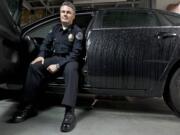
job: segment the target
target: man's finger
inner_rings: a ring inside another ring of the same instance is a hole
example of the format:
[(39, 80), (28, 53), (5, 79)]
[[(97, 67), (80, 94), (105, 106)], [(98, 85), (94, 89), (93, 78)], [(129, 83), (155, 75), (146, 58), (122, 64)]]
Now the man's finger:
[(49, 72), (50, 68), (49, 67), (46, 68)]
[(32, 64), (36, 63), (36, 60), (34, 60), (30, 63)]
[(44, 64), (44, 59), (43, 60), (42, 58), (41, 63)]

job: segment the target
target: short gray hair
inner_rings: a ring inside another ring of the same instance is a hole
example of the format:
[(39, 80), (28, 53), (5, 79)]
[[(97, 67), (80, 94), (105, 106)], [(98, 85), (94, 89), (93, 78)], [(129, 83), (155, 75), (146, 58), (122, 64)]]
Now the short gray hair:
[(67, 6), (71, 8), (71, 10), (72, 8), (74, 12), (76, 12), (76, 8), (75, 8), (74, 4), (68, 1), (65, 1), (65, 3), (64, 1), (60, 7), (60, 10), (62, 6)]

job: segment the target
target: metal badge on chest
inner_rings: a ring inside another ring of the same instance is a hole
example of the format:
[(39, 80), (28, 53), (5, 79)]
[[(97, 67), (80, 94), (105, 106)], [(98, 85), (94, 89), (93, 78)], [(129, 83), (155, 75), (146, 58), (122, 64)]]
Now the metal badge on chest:
[(71, 32), (68, 36), (68, 40), (69, 42), (73, 42), (74, 40), (74, 36)]

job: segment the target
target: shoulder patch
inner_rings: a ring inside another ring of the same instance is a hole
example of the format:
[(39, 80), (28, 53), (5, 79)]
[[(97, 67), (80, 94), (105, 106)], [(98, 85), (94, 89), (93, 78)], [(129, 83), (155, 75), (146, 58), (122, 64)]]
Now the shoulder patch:
[(78, 32), (75, 37), (77, 38), (75, 39), (82, 40), (83, 38), (83, 33), (82, 32)]

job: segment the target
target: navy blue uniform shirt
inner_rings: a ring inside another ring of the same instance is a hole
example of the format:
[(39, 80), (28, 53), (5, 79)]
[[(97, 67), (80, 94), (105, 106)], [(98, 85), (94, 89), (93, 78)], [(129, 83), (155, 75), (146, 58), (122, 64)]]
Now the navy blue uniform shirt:
[(51, 51), (53, 55), (62, 56), (64, 57), (58, 60), (60, 61), (56, 64), (58, 64), (61, 66), (71, 61), (78, 61), (80, 55), (82, 50), (82, 43), (83, 37), (82, 30), (76, 25), (72, 25), (66, 29), (64, 31), (61, 24), (58, 24), (53, 27), (53, 28), (48, 34), (46, 38), (43, 42), (40, 48), (40, 52), (39, 56), (41, 56), (45, 58), (47, 58)]

